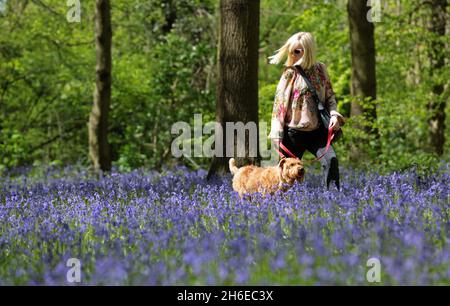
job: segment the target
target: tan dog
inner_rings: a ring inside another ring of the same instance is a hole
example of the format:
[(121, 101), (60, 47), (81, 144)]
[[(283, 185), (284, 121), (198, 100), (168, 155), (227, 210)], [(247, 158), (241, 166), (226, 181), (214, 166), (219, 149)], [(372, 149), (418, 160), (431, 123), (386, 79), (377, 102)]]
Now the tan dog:
[(229, 168), (234, 177), (233, 178), (233, 189), (238, 192), (240, 197), (242, 198), (244, 194), (259, 192), (265, 195), (274, 193), (278, 190), (286, 190), (293, 185), (295, 181), (303, 182), (305, 173), (302, 161), (296, 158), (282, 158), (277, 166), (263, 168), (252, 165), (246, 166), (239, 168), (236, 167), (235, 159), (231, 158), (229, 161)]

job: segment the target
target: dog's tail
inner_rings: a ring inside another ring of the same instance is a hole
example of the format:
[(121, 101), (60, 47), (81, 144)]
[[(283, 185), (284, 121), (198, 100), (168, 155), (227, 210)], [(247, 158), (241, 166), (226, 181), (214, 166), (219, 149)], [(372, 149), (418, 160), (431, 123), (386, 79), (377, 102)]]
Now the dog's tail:
[(234, 158), (230, 158), (229, 162), (229, 166), (230, 172), (234, 175), (236, 174), (239, 169), (239, 168), (236, 167), (236, 162)]

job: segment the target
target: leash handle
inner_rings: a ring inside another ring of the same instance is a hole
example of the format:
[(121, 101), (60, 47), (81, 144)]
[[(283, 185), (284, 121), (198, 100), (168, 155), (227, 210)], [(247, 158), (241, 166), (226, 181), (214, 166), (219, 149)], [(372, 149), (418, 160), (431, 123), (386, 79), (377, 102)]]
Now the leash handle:
[(294, 154), (283, 145), (282, 142), (280, 142), (280, 146), (282, 150), (286, 152), (289, 156), (293, 158), (297, 158)]
[[(293, 154), (288, 148), (283, 145), (281, 139), (279, 145), (279, 146), (284, 152), (288, 154), (288, 156), (294, 158), (299, 158)], [(276, 150), (282, 158), (286, 158), (286, 157), (281, 151), (276, 148), (275, 148)]]
[[(315, 158), (311, 160), (306, 160), (303, 162), (309, 162), (311, 163), (320, 160), (327, 152), (335, 135), (333, 130), (330, 126), (328, 129), (328, 133), (326, 149), (325, 150), (321, 155), (321, 156)], [(289, 150), (282, 144), (282, 140), (281, 140), (279, 145), (281, 149), (287, 153), (288, 155), (289, 156), (293, 158), (298, 158)], [(286, 158), (286, 157), (281, 151), (276, 148), (275, 147), (276, 150), (282, 158)]]

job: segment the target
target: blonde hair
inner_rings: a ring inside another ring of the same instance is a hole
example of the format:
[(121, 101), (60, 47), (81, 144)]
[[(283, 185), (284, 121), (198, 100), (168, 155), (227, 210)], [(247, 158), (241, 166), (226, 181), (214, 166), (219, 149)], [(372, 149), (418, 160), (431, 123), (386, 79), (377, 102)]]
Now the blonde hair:
[[(304, 69), (308, 69), (312, 67), (316, 62), (316, 48), (314, 39), (311, 33), (307, 32), (298, 32), (289, 38), (283, 46), (279, 49), (278, 49), (274, 55), (269, 57), (271, 64), (279, 64), (287, 55), (287, 59), (284, 65), (287, 66), (299, 65)], [(293, 54), (294, 50), (299, 44), (303, 47), (304, 53), (300, 60), (294, 63)]]

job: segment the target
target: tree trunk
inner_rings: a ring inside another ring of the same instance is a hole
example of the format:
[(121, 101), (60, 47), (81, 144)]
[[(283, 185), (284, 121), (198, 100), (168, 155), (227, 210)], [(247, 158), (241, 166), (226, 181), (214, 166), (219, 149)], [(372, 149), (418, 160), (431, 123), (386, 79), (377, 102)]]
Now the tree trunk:
[[(223, 174), (229, 171), (228, 166), (228, 160), (231, 156), (226, 157), (227, 140), (226, 122), (241, 122), (245, 124), (253, 122), (258, 128), (258, 58), (259, 36), (259, 20), (260, 0), (220, 0), (220, 22), (218, 56), (218, 78), (217, 87), (216, 120), (222, 127), (223, 135), (216, 133), (216, 146), (221, 141), (223, 145), (223, 157), (214, 157), (208, 174), (208, 178), (216, 174)], [(260, 164), (258, 144), (260, 140), (256, 132), (256, 156), (249, 156), (249, 137), (245, 137), (245, 157), (236, 158), (238, 166), (249, 163), (254, 164)], [(227, 135), (234, 139), (234, 148), (236, 153), (236, 143), (243, 140), (235, 136)]]
[[(358, 116), (363, 115), (368, 124), (368, 126), (360, 127), (377, 139), (377, 143), (379, 143), (379, 134), (377, 129), (373, 124), (376, 120), (376, 106), (373, 102), (368, 105), (367, 102), (360, 103), (368, 98), (372, 101), (376, 100), (376, 71), (375, 52), (374, 29), (374, 24), (368, 21), (367, 15), (370, 9), (365, 0), (349, 0), (347, 7), (348, 11), (350, 35), (352, 64), (352, 78), (351, 93), (356, 99), (352, 100), (351, 107), (350, 116)], [(356, 159), (363, 155), (362, 149), (355, 144), (351, 149), (351, 156)], [(375, 151), (380, 151), (378, 146)]]
[(180, 1), (178, 0), (167, 0), (165, 1), (164, 12), (165, 23), (162, 27), (162, 29), (163, 35), (167, 35), (172, 29), (177, 18), (177, 14), (176, 5), (175, 1)]
[(438, 77), (442, 74), (445, 67), (445, 45), (444, 38), (446, 30), (446, 14), (447, 0), (431, 0), (429, 3), (431, 7), (431, 18), (428, 29), (433, 35), (429, 48), (430, 67), (431, 69), (430, 74), (433, 81), (432, 88), (432, 97), (428, 104), (428, 110), (429, 116), (428, 123), (429, 145), (432, 152), (440, 156), (443, 155), (445, 140), (445, 116), (446, 100), (443, 96), (445, 80)]
[(95, 7), (95, 32), (96, 54), (96, 85), (94, 91), (93, 107), (89, 120), (89, 151), (95, 170), (109, 171), (111, 168), (111, 162), (109, 145), (107, 140), (108, 132), (108, 115), (110, 106), (111, 94), (111, 51), (112, 33), (111, 26), (110, 5), (109, 0), (96, 0)]

